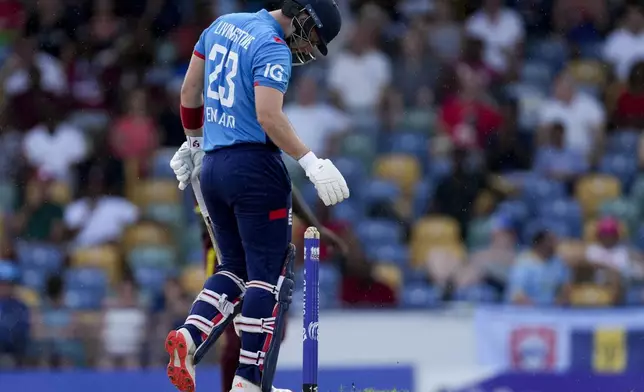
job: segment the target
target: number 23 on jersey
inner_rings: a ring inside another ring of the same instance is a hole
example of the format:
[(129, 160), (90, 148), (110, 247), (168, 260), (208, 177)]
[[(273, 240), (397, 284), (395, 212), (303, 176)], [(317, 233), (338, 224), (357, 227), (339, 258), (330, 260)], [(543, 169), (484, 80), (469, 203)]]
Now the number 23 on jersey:
[[(208, 79), (207, 97), (219, 101), (222, 106), (229, 108), (233, 106), (235, 98), (235, 84), (234, 79), (238, 72), (238, 53), (228, 49), (221, 45), (215, 44), (210, 51), (208, 59), (216, 63), (216, 65), (212, 73), (209, 74)], [(220, 84), (213, 89), (213, 83), (217, 82), (223, 70), (225, 73), (225, 86)]]

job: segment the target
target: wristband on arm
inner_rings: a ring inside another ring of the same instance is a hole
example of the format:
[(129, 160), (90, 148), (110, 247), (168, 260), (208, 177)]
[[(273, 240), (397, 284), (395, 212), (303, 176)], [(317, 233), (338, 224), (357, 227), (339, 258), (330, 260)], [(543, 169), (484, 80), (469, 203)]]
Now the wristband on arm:
[(190, 130), (197, 130), (203, 127), (204, 121), (204, 106), (202, 105), (196, 108), (188, 108), (182, 105), (180, 107), (180, 115), (182, 124), (185, 129)]

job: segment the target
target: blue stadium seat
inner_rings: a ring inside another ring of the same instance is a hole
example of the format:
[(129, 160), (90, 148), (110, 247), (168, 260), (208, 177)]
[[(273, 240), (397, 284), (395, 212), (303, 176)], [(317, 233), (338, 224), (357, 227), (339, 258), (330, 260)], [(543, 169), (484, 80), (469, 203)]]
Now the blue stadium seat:
[(385, 262), (394, 264), (400, 267), (404, 267), (409, 264), (410, 257), (409, 253), (409, 249), (407, 246), (400, 244), (385, 244), (365, 248), (367, 255), (371, 261), (378, 262)]
[(644, 304), (644, 286), (640, 285), (634, 285), (629, 287), (626, 291), (625, 297), (625, 301), (626, 305), (633, 306), (640, 306)]
[(393, 244), (399, 244), (402, 238), (403, 231), (401, 225), (394, 221), (369, 219), (362, 222), (357, 225), (356, 230), (357, 235), (365, 247), (366, 246), (382, 245)]
[(105, 272), (101, 268), (84, 267), (80, 268), (74, 268), (67, 270), (64, 277), (66, 289), (77, 290), (87, 289), (90, 290), (107, 290), (108, 284), (108, 278)]
[(583, 215), (581, 206), (576, 200), (570, 199), (561, 199), (551, 201), (549, 200), (545, 201), (538, 206), (538, 216), (540, 218), (552, 221), (558, 224), (567, 226), (566, 230), (573, 235), (574, 238), (580, 238), (583, 232)]
[(531, 211), (535, 211), (538, 204), (544, 200), (553, 200), (565, 198), (566, 194), (566, 190), (564, 184), (558, 181), (536, 177), (533, 181), (525, 182), (523, 190), (523, 200), (527, 203), (528, 207)]
[(38, 292), (43, 292), (46, 286), (47, 280), (50, 274), (45, 270), (35, 267), (37, 268), (21, 268), (21, 281), (23, 285), (32, 289)]
[(379, 202), (386, 201), (395, 201), (402, 194), (399, 185), (391, 181), (376, 179), (374, 180), (368, 180), (362, 188), (361, 196), (363, 202), (368, 205)]
[(174, 179), (175, 177), (174, 173), (169, 164), (176, 150), (171, 148), (166, 148), (157, 151), (154, 156), (153, 159), (152, 176), (158, 178), (163, 178)]
[(174, 268), (175, 264), (175, 258), (176, 256), (174, 250), (170, 247), (148, 246), (140, 246), (142, 247), (137, 247), (130, 251), (127, 257), (128, 264), (133, 268), (137, 268), (147, 266), (147, 267), (160, 268), (169, 270)]
[(611, 155), (616, 154), (623, 154), (631, 156), (637, 156), (637, 150), (640, 136), (638, 131), (630, 130), (618, 130), (608, 136), (608, 140), (606, 142), (606, 153)]
[(319, 285), (321, 291), (326, 290), (337, 291), (340, 283), (341, 277), (340, 273), (336, 267), (331, 263), (320, 263), (318, 275)]
[(548, 63), (541, 61), (528, 60), (524, 63), (520, 72), (520, 81), (537, 87), (546, 86), (550, 86), (553, 78), (553, 74)]
[(18, 241), (16, 244), (16, 250), (19, 261), (23, 268), (37, 268), (45, 270), (47, 272), (54, 272), (60, 270), (64, 261), (64, 254), (60, 248), (55, 245), (22, 241)]
[(563, 41), (554, 39), (540, 39), (528, 43), (526, 46), (526, 52), (527, 58), (529, 58), (549, 64), (556, 68), (563, 66), (567, 59), (569, 50), (565, 43)]
[(632, 236), (633, 245), (640, 251), (644, 252), (644, 224), (637, 229), (637, 231), (634, 236)]
[(389, 153), (400, 153), (415, 156), (421, 162), (427, 161), (429, 151), (428, 138), (427, 136), (417, 132), (397, 132), (390, 135), (387, 139), (384, 148), (384, 152)]
[(638, 166), (637, 157), (620, 154), (608, 154), (603, 156), (599, 165), (599, 171), (602, 173), (612, 175), (618, 178), (624, 187), (629, 190), (635, 179), (638, 173)]
[(530, 216), (530, 212), (528, 206), (524, 200), (520, 199), (513, 199), (501, 202), (497, 207), (495, 212), (502, 215), (507, 219), (517, 224), (521, 224), (525, 222)]
[(341, 173), (342, 173), (350, 188), (356, 188), (360, 186), (364, 181), (368, 175), (367, 170), (363, 164), (360, 160), (355, 158), (342, 156), (337, 158), (332, 159), (335, 165)]
[(457, 290), (455, 294), (455, 298), (460, 301), (470, 302), (475, 303), (492, 303), (497, 302), (500, 300), (498, 292), (488, 285), (482, 284), (477, 284)]
[(164, 269), (144, 266), (140, 267), (134, 268), (133, 272), (135, 280), (142, 290), (153, 293), (158, 293), (162, 291), (169, 275), (169, 271)]
[(407, 267), (409, 268), (403, 268), (402, 273), (403, 271), (403, 285), (406, 286), (421, 284), (429, 285), (429, 275), (427, 269), (421, 268)]
[(535, 86), (524, 83), (515, 83), (505, 89), (507, 96), (514, 99), (518, 102), (519, 109), (518, 118), (518, 124), (521, 131), (532, 132), (538, 126), (540, 109), (548, 94), (548, 90), (549, 86)]
[(434, 183), (435, 183), (442, 179), (450, 173), (452, 167), (451, 162), (447, 159), (434, 159), (429, 163), (428, 172), (428, 179)]
[(414, 218), (416, 219), (420, 218), (423, 214), (427, 213), (435, 190), (435, 186), (433, 181), (426, 178), (417, 183), (415, 188), (413, 198), (413, 209), (412, 213)]
[(441, 304), (441, 294), (439, 290), (429, 284), (419, 283), (407, 285), (403, 288), (400, 303), (401, 307), (413, 309), (414, 308), (429, 308), (437, 306)]
[(74, 310), (99, 310), (102, 306), (104, 299), (106, 295), (105, 292), (99, 290), (85, 289), (72, 289), (68, 288), (65, 292), (64, 297), (64, 301), (66, 306)]
[(340, 220), (350, 222), (355, 225), (359, 223), (364, 217), (364, 211), (363, 209), (364, 205), (352, 198), (350, 198), (332, 207), (331, 211), (331, 215), (334, 220)]

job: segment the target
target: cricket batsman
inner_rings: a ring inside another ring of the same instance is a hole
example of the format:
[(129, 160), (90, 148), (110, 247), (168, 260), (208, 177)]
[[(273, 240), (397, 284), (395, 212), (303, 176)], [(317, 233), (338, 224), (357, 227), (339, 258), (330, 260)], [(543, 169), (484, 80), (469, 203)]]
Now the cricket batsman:
[[(224, 332), (221, 361), (221, 391), (227, 391), (231, 388), (237, 367), (239, 366), (240, 340), (233, 326), (229, 325)], [(322, 226), (295, 187), (293, 187), (292, 192), (293, 214), (304, 222), (305, 226), (310, 226), (319, 227), (322, 241), (331, 245), (342, 255), (345, 257), (348, 251), (347, 244), (333, 232)], [(203, 225), (202, 237), (204, 248), (204, 253), (206, 276), (212, 276), (217, 270), (217, 265), (216, 252), (212, 244), (206, 227)], [(199, 206), (196, 206), (195, 213), (200, 214)]]
[(210, 214), (220, 259), (217, 272), (206, 280), (192, 307), (184, 325), (167, 335), (165, 346), (170, 358), (166, 374), (181, 392), (195, 391), (195, 366), (212, 344), (232, 322), (241, 339), (239, 362), (231, 392), (270, 392), (272, 384), (282, 336), (273, 337), (274, 332), (281, 331), (292, 296), (293, 280), (294, 247), (291, 243), (292, 210), (291, 205), (291, 180), (281, 157), (282, 151), (298, 161), (326, 206), (333, 205), (350, 197), (346, 181), (330, 160), (319, 158), (301, 142), (281, 109), (293, 66), (315, 60), (314, 47), (326, 56), (327, 45), (341, 30), (341, 15), (334, 0), (286, 0), (280, 10), (223, 15), (204, 31), (196, 45), (181, 91), (181, 117), (187, 140), (170, 161), (182, 189), (200, 183), (206, 206)]

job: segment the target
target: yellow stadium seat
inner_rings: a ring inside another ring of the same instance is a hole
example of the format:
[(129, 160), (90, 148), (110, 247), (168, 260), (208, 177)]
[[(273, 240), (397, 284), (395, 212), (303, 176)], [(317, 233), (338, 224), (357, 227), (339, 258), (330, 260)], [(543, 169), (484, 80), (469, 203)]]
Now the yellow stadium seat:
[(460, 226), (456, 220), (448, 216), (438, 215), (433, 215), (421, 219), (415, 224), (412, 230), (412, 242), (422, 242), (434, 244), (453, 244), (461, 242)]
[(135, 193), (135, 202), (139, 205), (147, 205), (156, 203), (163, 204), (176, 204), (180, 203), (180, 193), (176, 181), (162, 180), (148, 180), (137, 186)]
[(580, 284), (571, 286), (570, 301), (571, 305), (581, 307), (607, 307), (613, 305), (617, 298), (617, 292), (610, 288), (593, 284)]
[(576, 265), (584, 261), (585, 259), (586, 244), (580, 240), (563, 240), (558, 243), (557, 252), (558, 256), (562, 258), (564, 261), (570, 265)]
[(203, 286), (206, 277), (204, 269), (202, 266), (190, 266), (184, 269), (180, 279), (181, 285), (189, 294), (194, 295), (200, 292)]
[(121, 253), (116, 246), (108, 245), (94, 247), (77, 249), (72, 255), (72, 266), (77, 267), (94, 267), (103, 269), (112, 283), (117, 282), (120, 278), (120, 274), (122, 263)]
[[(596, 233), (597, 231), (597, 220), (589, 220), (584, 225), (584, 240), (587, 243), (593, 243), (597, 241)], [(619, 222), (619, 232), (621, 238), (627, 238), (629, 234), (627, 226), (623, 222)]]
[(418, 160), (414, 157), (409, 155), (395, 154), (391, 154), (378, 158), (374, 164), (374, 171), (376, 177), (394, 182), (400, 186), (404, 195), (409, 195), (413, 192), (415, 187), (421, 176), (421, 168)]
[(36, 308), (40, 306), (41, 300), (39, 294), (33, 290), (29, 288), (25, 287), (19, 287), (17, 291), (18, 297), (21, 300), (30, 308)]
[(602, 88), (606, 85), (607, 79), (606, 67), (602, 62), (595, 60), (576, 60), (568, 63), (568, 70), (570, 74), (579, 84), (590, 85), (600, 88)]
[(392, 290), (397, 291), (401, 287), (403, 278), (402, 273), (399, 267), (393, 264), (387, 263), (375, 263), (373, 271), (375, 279), (389, 286)]
[(620, 181), (613, 176), (601, 174), (592, 174), (583, 177), (577, 182), (575, 190), (575, 196), (581, 205), (584, 214), (587, 218), (595, 216), (600, 206), (607, 201), (621, 196), (622, 191)]
[(72, 198), (72, 191), (68, 184), (64, 182), (55, 182), (50, 185), (49, 191), (51, 196), (51, 200), (55, 203), (62, 205), (66, 205), (71, 202)]
[(130, 250), (137, 246), (162, 245), (168, 245), (171, 241), (170, 233), (168, 229), (154, 222), (144, 222), (128, 227), (123, 238), (123, 244), (126, 251)]

